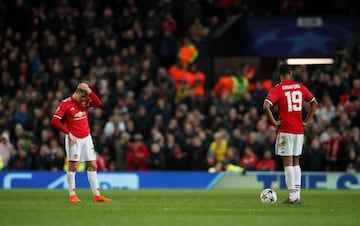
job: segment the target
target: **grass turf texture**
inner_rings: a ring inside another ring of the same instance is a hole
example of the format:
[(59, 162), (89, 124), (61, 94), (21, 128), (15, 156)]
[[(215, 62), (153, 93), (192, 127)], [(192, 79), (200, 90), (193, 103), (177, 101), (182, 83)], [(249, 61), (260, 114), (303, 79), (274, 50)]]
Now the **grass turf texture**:
[(359, 225), (360, 215), (360, 190), (302, 190), (302, 205), (290, 205), (278, 204), (286, 198), (286, 191), (277, 189), (278, 200), (276, 204), (262, 204), (259, 199), (260, 190), (229, 190), (225, 189), (211, 190), (104, 190), (102, 194), (113, 199), (113, 203), (93, 203), (90, 189), (78, 190), (78, 194), (83, 203), (68, 203), (67, 190), (13, 189), (15, 190), (0, 190), (0, 226), (16, 226), (20, 225), (33, 226), (62, 226), (66, 225), (77, 226), (93, 226), (127, 225), (135, 226), (139, 225), (154, 226), (204, 226), (263, 225), (270, 226), (289, 225), (293, 226), (298, 225), (306, 226), (313, 225), (319, 226), (324, 225), (328, 226), (335, 225)]

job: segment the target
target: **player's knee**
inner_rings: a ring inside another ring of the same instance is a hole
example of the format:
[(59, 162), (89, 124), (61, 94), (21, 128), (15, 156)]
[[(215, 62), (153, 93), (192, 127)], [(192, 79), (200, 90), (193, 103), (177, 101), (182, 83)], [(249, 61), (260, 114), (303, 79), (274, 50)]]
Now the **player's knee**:
[(300, 157), (296, 156), (295, 156), (293, 160), (293, 165), (300, 165)]
[(288, 166), (292, 166), (293, 165), (293, 161), (292, 157), (287, 156), (282, 158), (283, 160), (283, 165), (284, 167)]
[(87, 167), (87, 171), (97, 171), (97, 167)]
[(77, 171), (78, 167), (78, 163), (76, 162), (69, 162), (68, 171), (75, 172)]
[(95, 160), (94, 162), (90, 161), (92, 162), (88, 162), (87, 165), (87, 171), (96, 171), (97, 170), (97, 166)]
[(68, 171), (75, 172), (77, 171), (77, 167), (75, 166), (71, 167), (69, 167)]

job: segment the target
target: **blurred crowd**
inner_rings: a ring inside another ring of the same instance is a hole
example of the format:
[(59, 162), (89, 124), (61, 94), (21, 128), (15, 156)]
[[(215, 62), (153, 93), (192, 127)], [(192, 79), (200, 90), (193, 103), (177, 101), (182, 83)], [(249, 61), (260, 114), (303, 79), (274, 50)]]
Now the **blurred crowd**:
[[(0, 169), (13, 170), (66, 170), (67, 164), (64, 149), (64, 135), (50, 126), (50, 119), (60, 101), (71, 94), (80, 81), (88, 82), (90, 86), (101, 98), (104, 106), (89, 111), (89, 120), (98, 157), (98, 171), (127, 170), (165, 170), (220, 171), (283, 170), (280, 161), (273, 155), (276, 136), (276, 131), (269, 123), (262, 110), (262, 104), (269, 87), (278, 81), (277, 67), (266, 76), (271, 80), (263, 80), (264, 75), (259, 75), (252, 65), (244, 64), (225, 69), (215, 84), (207, 85), (207, 75), (196, 65), (208, 38), (216, 29), (237, 13), (252, 14), (250, 1), (192, 0), (182, 1), (160, 0), (155, 1), (117, 0), (100, 1), (92, 0), (29, 1), (19, 0), (11, 2), (0, 0), (0, 28), (2, 32), (0, 42)], [(349, 49), (339, 48), (334, 65), (314, 67), (300, 66), (294, 68), (295, 79), (308, 86), (320, 102), (315, 118), (306, 130), (302, 163), (303, 171), (339, 171), (360, 172), (360, 40)], [(277, 13), (287, 14), (281, 5)], [(291, 10), (301, 9), (300, 5)]]

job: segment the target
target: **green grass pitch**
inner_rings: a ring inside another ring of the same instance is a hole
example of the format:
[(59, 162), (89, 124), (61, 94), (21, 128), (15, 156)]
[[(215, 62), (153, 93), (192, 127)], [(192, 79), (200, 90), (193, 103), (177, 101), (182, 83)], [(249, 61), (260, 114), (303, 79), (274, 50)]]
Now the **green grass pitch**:
[[(0, 190), (0, 226), (7, 226), (46, 226), (111, 226), (115, 225), (122, 226), (128, 225), (133, 226), (214, 226), (255, 225), (277, 226), (286, 225), (292, 226), (299, 225), (305, 226), (314, 225), (339, 226), (360, 225), (360, 190), (302, 190), (302, 205), (262, 204), (259, 199), (260, 190), (235, 190), (225, 189), (203, 190), (102, 190), (103, 194), (113, 199), (113, 203), (93, 203), (90, 189), (77, 190), (82, 203), (69, 203), (67, 190), (13, 189), (15, 190)], [(278, 202), (286, 198), (286, 190), (277, 190)]]

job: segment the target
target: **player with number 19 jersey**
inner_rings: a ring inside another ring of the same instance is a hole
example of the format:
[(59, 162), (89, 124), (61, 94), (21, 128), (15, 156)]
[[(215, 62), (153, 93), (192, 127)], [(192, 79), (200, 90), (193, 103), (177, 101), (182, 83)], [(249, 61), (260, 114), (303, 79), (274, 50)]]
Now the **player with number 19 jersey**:
[(281, 132), (295, 134), (303, 134), (304, 132), (303, 128), (302, 107), (304, 101), (309, 103), (315, 100), (314, 95), (301, 83), (295, 82), (291, 80), (283, 80), (283, 81), (270, 89), (267, 96), (265, 100), (271, 104), (271, 106), (277, 103), (278, 109), (278, 117), (281, 122), (278, 131)]

